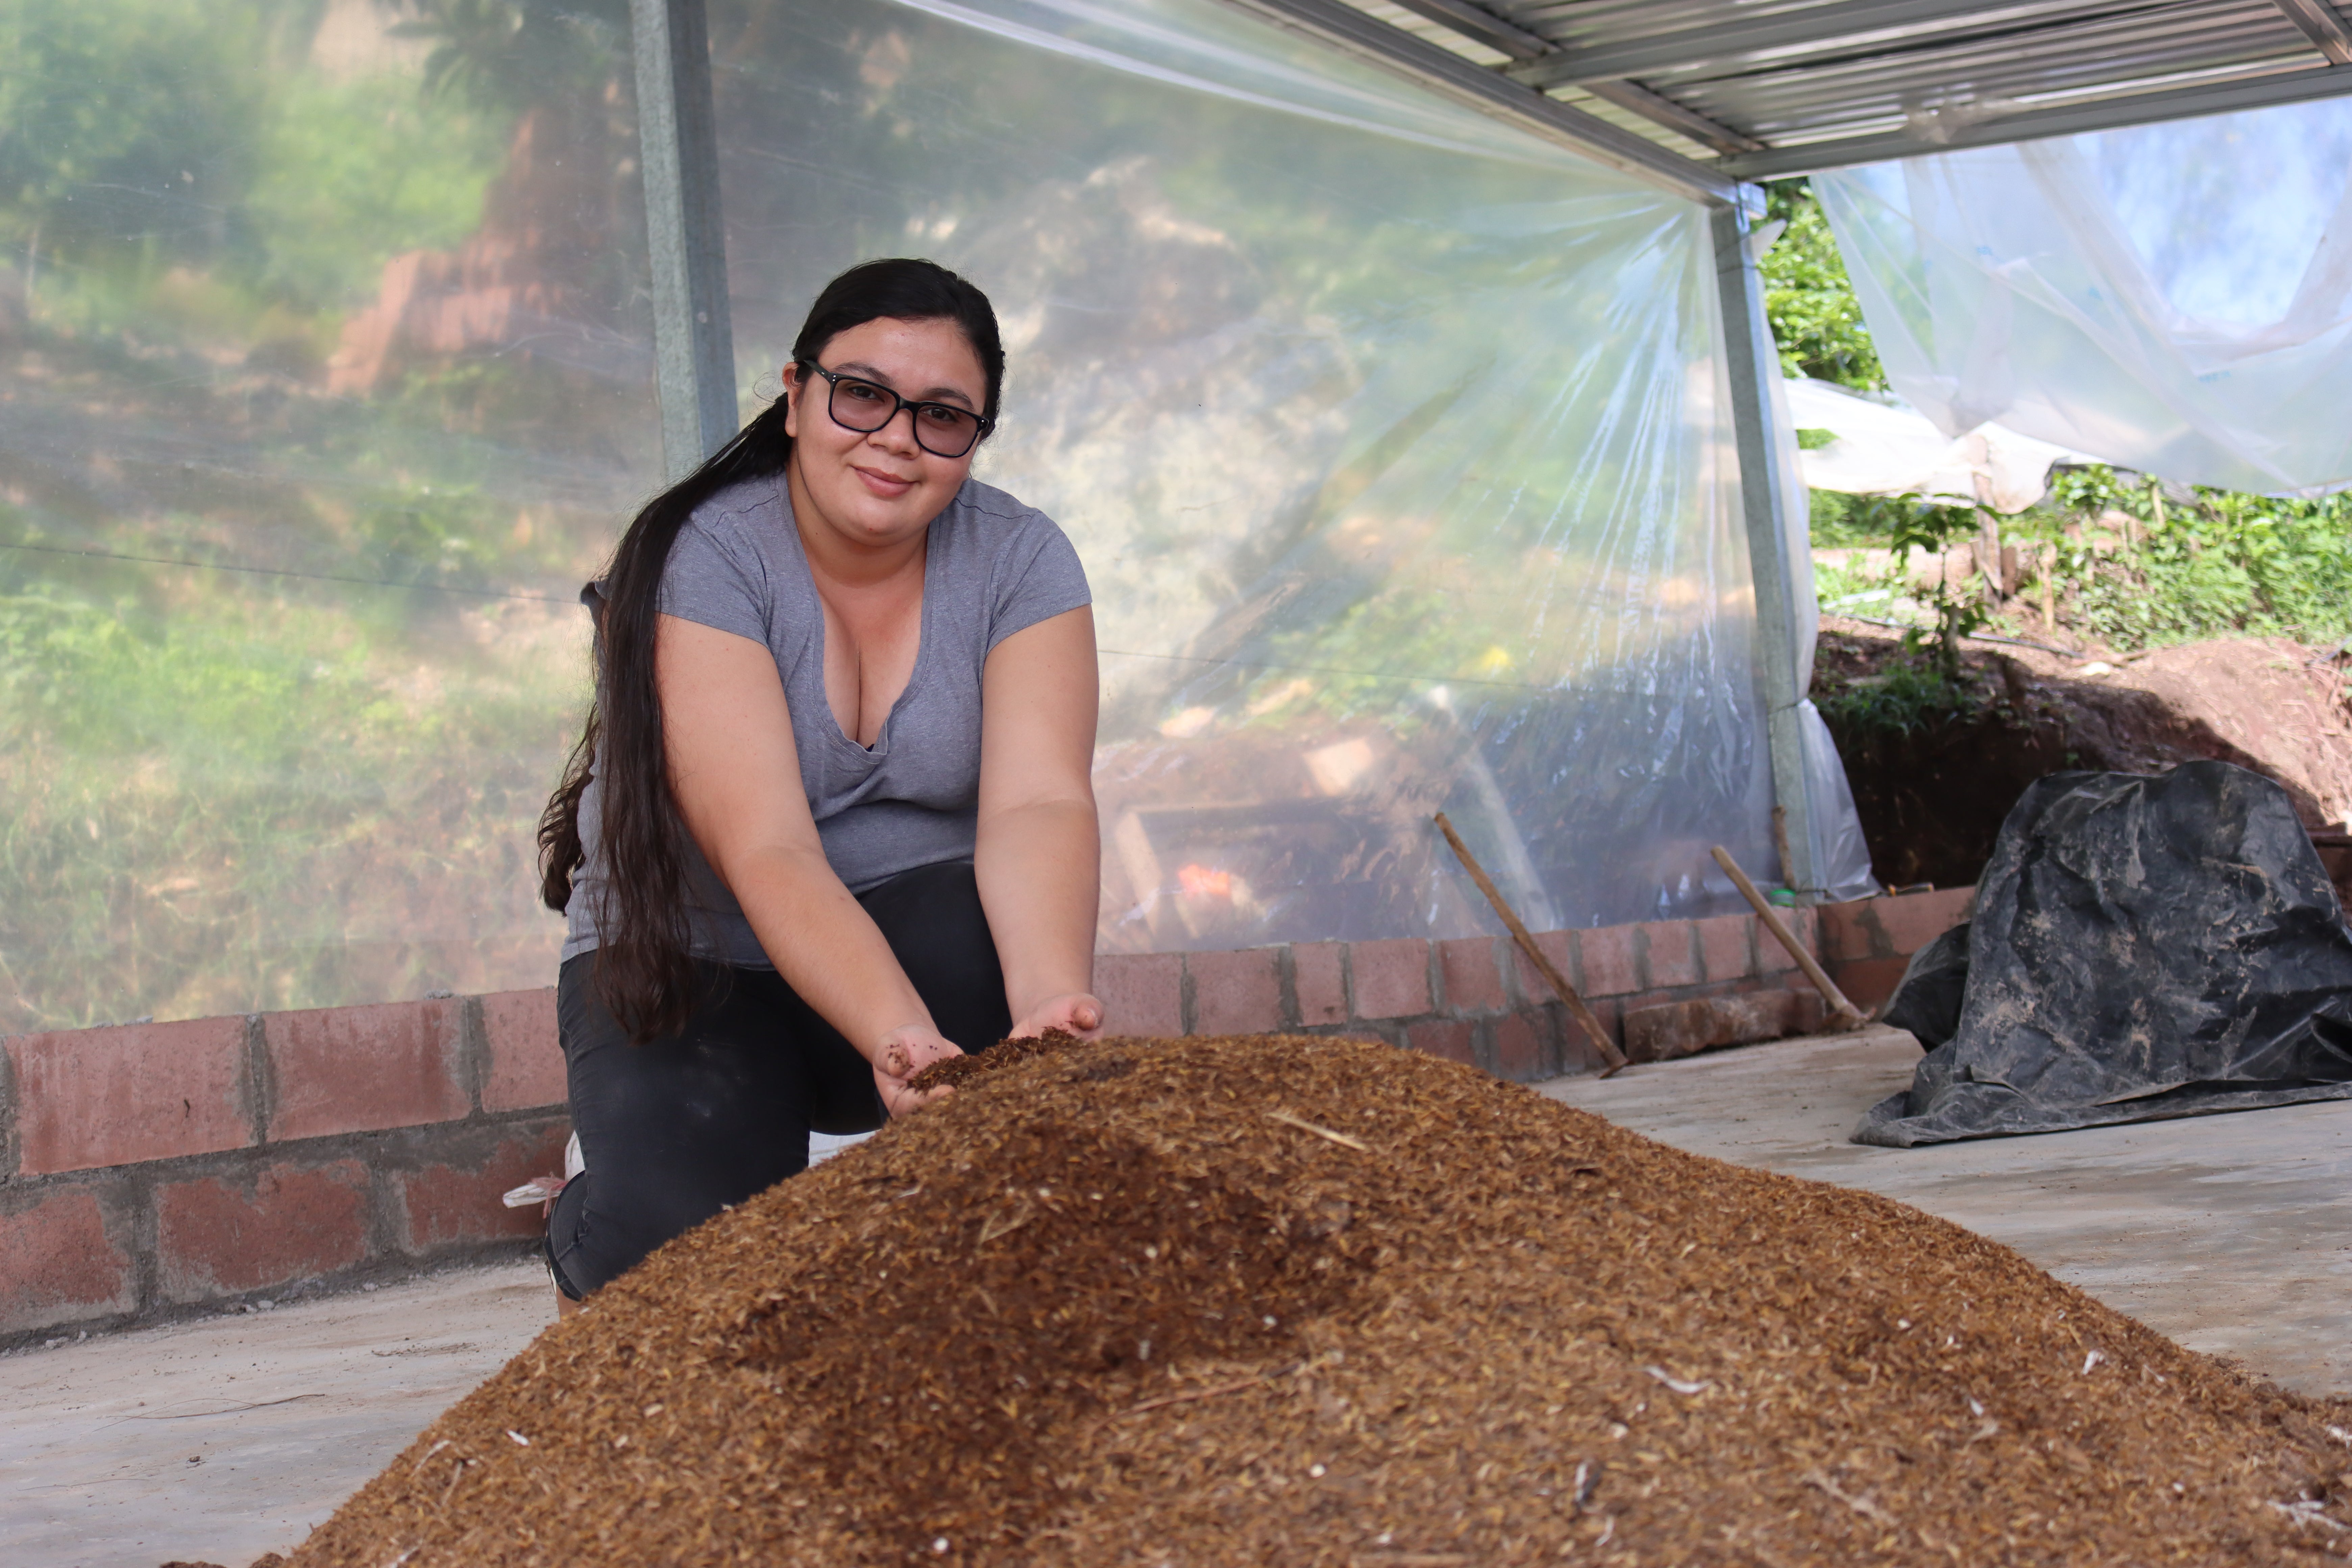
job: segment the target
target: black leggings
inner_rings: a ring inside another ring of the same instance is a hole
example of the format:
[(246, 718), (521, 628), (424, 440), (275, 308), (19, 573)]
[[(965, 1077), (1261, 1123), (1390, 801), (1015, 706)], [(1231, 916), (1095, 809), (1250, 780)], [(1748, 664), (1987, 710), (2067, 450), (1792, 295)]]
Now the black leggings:
[[(886, 1116), (867, 1062), (774, 972), (699, 962), (706, 999), (679, 1035), (635, 1047), (594, 994), (592, 951), (562, 963), (558, 990), (560, 1039), (567, 1059), (569, 1104), (587, 1169), (562, 1190), (550, 1216), (548, 1255), (559, 1287), (574, 1299), (601, 1287), (675, 1236), (806, 1167), (810, 1131), (848, 1133), (877, 1128)], [(944, 1036), (969, 1053), (996, 1043), (1012, 1027), (1002, 972), (970, 862), (946, 862), (906, 872), (859, 896)]]

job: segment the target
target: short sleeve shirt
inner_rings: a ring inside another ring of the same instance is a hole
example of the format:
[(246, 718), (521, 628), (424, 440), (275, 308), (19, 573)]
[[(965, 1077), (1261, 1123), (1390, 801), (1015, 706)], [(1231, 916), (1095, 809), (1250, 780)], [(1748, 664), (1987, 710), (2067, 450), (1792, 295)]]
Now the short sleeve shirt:
[[(929, 527), (919, 649), (909, 679), (869, 749), (841, 731), (824, 689), (824, 622), (781, 475), (724, 490), (697, 510), (677, 538), (664, 570), (660, 612), (759, 642), (772, 653), (789, 706), (803, 788), (830, 865), (855, 893), (919, 867), (972, 856), (976, 836), (983, 664), (1004, 637), (1091, 601), (1076, 551), (1049, 517), (993, 488), (971, 479)], [(749, 967), (772, 967), (735, 900), (697, 854), (689, 859), (694, 947), (698, 955)], [(602, 878), (595, 784), (582, 801), (581, 828), (587, 858), (576, 879), (564, 958), (597, 946), (593, 896)]]

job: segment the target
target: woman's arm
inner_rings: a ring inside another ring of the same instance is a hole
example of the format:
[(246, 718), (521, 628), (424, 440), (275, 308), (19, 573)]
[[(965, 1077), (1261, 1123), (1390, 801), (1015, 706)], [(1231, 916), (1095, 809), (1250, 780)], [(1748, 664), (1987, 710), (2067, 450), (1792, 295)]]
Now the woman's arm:
[(1103, 1025), (1103, 1006), (1090, 991), (1099, 889), (1099, 833), (1090, 778), (1099, 697), (1092, 611), (1083, 606), (1037, 623), (1003, 639), (990, 654), (983, 670), (982, 752), (975, 870), (980, 894), (1003, 966), (1015, 1037), (1056, 1027), (1090, 1037)]
[(871, 1062), (887, 1108), (896, 1116), (921, 1102), (903, 1082), (933, 1060), (961, 1053), (944, 1038), (875, 923), (831, 868), (804, 796), (785, 694), (770, 649), (750, 639), (664, 614), (657, 622), (656, 676), (672, 791), (687, 829), (743, 909), (753, 931), (788, 984)]

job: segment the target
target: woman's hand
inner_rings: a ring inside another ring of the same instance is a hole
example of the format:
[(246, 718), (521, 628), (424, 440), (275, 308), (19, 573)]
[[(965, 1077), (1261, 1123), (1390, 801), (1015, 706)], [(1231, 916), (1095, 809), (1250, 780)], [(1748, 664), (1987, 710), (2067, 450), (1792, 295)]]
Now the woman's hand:
[(889, 1117), (903, 1117), (952, 1090), (942, 1089), (919, 1093), (908, 1086), (908, 1080), (937, 1061), (963, 1055), (960, 1048), (929, 1026), (912, 1024), (895, 1030), (884, 1037), (872, 1057), (872, 1068), (877, 1090)]
[(1057, 1029), (1086, 1040), (1097, 1037), (1105, 1019), (1104, 1003), (1091, 994), (1078, 993), (1048, 997), (1030, 1009), (1027, 1015), (1014, 1024), (1009, 1038), (1033, 1037)]

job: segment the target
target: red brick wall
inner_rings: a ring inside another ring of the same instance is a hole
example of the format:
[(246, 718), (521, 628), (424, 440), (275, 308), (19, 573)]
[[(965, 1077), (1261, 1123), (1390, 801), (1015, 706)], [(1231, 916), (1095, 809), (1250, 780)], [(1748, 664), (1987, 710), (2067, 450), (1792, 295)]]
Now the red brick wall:
[(73, 1328), (113, 1324), (460, 1258), (515, 1250), (538, 1233), (538, 1210), (506, 1210), (500, 1194), (532, 1175), (558, 1170), (568, 1134), (551, 990), (285, 1014), (99, 1028), (7, 1038), (0, 1054), (0, 1346)]
[[(1165, 1036), (1297, 1030), (1367, 1036), (1468, 1063), (1517, 1082), (1599, 1069), (1600, 1060), (1537, 971), (1506, 937), (1431, 942), (1416, 939), (1286, 944), (1234, 952), (1099, 956), (1095, 977), (1113, 1032)], [(1796, 964), (1750, 914), (1538, 934), (1538, 944), (1615, 1035), (1624, 1011), (1666, 1002), (1765, 989), (1793, 989), (1813, 998)], [(1787, 922), (1817, 952), (1814, 911), (1789, 910)], [(1817, 1000), (1803, 1016), (1820, 1017)]]
[[(551, 990), (15, 1037), (0, 1051), (0, 1347), (70, 1328), (114, 1324), (527, 1245), (541, 1225), (538, 1209), (505, 1210), (499, 1194), (532, 1175), (558, 1170), (568, 1123)], [(1298, 1030), (1375, 1037), (1522, 1081), (1598, 1069), (1599, 1061), (1538, 973), (1507, 939), (1297, 943), (1235, 952), (1101, 956), (1096, 976), (1113, 1032), (1163, 1036)], [(1797, 994), (1800, 1021), (1818, 1021), (1822, 1007), (1792, 961), (1749, 914), (1539, 934), (1538, 943), (1614, 1034), (1628, 1010), (1702, 997), (1783, 988)], [(1860, 1006), (1882, 1000), (1914, 951), (1967, 914), (1972, 889), (1787, 911), (1787, 921)]]
[(1975, 888), (1957, 888), (1900, 897), (1886, 897), (1820, 907), (1820, 959), (1832, 979), (1857, 1006), (1870, 1010), (1890, 996), (1913, 955), (1944, 931), (1971, 919)]

